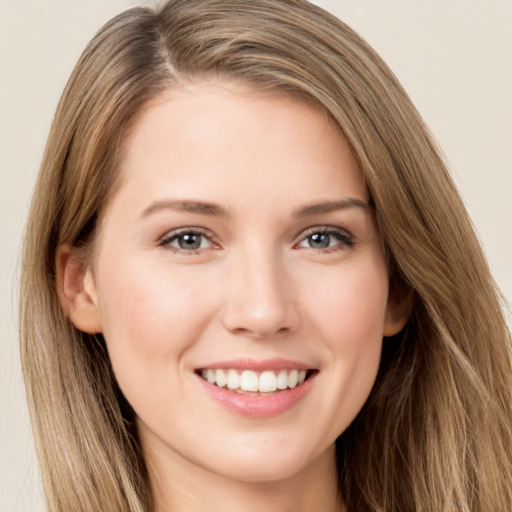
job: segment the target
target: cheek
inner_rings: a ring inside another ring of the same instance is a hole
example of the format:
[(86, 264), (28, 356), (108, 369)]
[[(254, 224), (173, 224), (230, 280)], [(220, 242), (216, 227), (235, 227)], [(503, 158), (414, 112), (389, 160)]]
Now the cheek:
[(108, 261), (117, 261), (117, 265), (104, 265), (98, 277), (101, 284), (98, 295), (104, 335), (115, 373), (121, 383), (124, 374), (128, 379), (143, 372), (150, 378), (158, 372), (158, 367), (165, 368), (179, 363), (179, 356), (198, 340), (215, 309), (213, 304), (215, 301), (214, 286), (204, 281), (205, 277), (200, 272), (178, 271), (172, 267), (164, 265), (149, 265), (136, 259), (112, 258)]
[(303, 290), (302, 295), (308, 303), (307, 309), (310, 313), (315, 325), (320, 331), (324, 339), (328, 340), (333, 349), (339, 351), (351, 351), (382, 338), (387, 304), (388, 288), (386, 268), (382, 265), (362, 266), (341, 268), (321, 274), (317, 273), (314, 287), (308, 287)]
[[(311, 337), (315, 333), (322, 341), (325, 352), (323, 360), (329, 360), (329, 371), (319, 375), (327, 380), (326, 385), (330, 390), (333, 407), (326, 400), (324, 414), (331, 426), (330, 437), (336, 437), (347, 428), (364, 404), (374, 384), (380, 362), (388, 290), (386, 269), (382, 266), (367, 267), (359, 269), (341, 270), (331, 277), (329, 281), (325, 280), (323, 287), (315, 287), (315, 293), (309, 293), (312, 332)], [(317, 278), (317, 284), (321, 284), (322, 280)]]

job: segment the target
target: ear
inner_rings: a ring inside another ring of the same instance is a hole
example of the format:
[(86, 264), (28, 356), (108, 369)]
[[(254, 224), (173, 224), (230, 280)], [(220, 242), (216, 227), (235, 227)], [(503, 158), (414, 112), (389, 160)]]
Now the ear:
[(91, 334), (103, 332), (98, 306), (96, 288), (91, 267), (83, 262), (78, 253), (77, 249), (68, 244), (64, 244), (58, 248), (56, 256), (57, 286), (58, 297), (65, 312), (77, 329)]
[(383, 334), (386, 337), (393, 336), (401, 331), (410, 317), (413, 309), (414, 301), (413, 292), (410, 290), (406, 291), (396, 291), (389, 296), (386, 311)]

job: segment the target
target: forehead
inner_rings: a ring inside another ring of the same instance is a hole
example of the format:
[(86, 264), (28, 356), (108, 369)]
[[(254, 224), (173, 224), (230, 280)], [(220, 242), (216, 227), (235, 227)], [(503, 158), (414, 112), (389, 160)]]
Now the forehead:
[(168, 195), (180, 199), (197, 199), (227, 202), (232, 207), (253, 202), (277, 208), (276, 199), (289, 204), (303, 202), (310, 198), (316, 200), (332, 200), (348, 194), (363, 199), (367, 198), (364, 180), (348, 146), (324, 111), (309, 102), (277, 92), (263, 92), (246, 84), (224, 81), (194, 83), (167, 90), (147, 104), (134, 120), (122, 144), (121, 184), (118, 193), (125, 195), (130, 192), (133, 204)]

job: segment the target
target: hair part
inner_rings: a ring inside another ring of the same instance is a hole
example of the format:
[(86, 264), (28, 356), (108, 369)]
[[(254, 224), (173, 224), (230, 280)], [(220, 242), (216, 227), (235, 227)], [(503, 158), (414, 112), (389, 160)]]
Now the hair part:
[(57, 300), (55, 258), (57, 248), (66, 242), (84, 251), (84, 261), (93, 244), (101, 212), (122, 182), (122, 148), (132, 123), (147, 103), (166, 89), (201, 80), (223, 79), (244, 81), (259, 90), (295, 95), (324, 109), (346, 139), (364, 175), (387, 252), (392, 294), (414, 294), (413, 314), (403, 333), (385, 340), (381, 366), (372, 394), (356, 419), (337, 441), (340, 489), (348, 510), (362, 512), (418, 510), (477, 512), (512, 509), (511, 341), (501, 308), (500, 299), (470, 221), (433, 138), (390, 69), (356, 33), (333, 16), (303, 0), (171, 0), (158, 7), (131, 8), (105, 25), (85, 49), (64, 91), (53, 122), (29, 216), (24, 245), (21, 288), (21, 354), (30, 408), (49, 511), (147, 512), (153, 508), (149, 478), (137, 440), (133, 412), (117, 386), (102, 337), (85, 334), (74, 328)]

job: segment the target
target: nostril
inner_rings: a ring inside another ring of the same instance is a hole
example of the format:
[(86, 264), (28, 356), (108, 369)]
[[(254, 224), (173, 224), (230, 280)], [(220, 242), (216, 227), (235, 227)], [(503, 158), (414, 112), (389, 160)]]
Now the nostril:
[(249, 304), (238, 303), (231, 305), (224, 313), (222, 321), (224, 326), (235, 335), (251, 337), (259, 339), (285, 335), (295, 331), (299, 323), (299, 316), (295, 307), (291, 304), (278, 304), (273, 307), (259, 308), (253, 307)]

